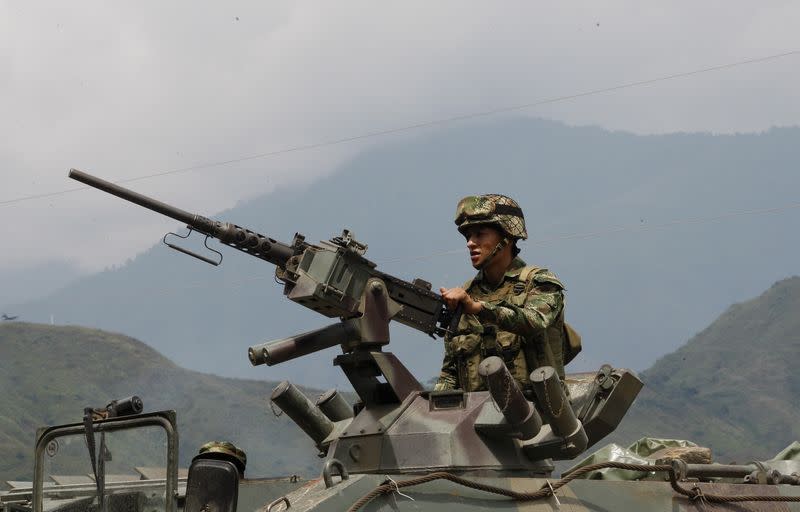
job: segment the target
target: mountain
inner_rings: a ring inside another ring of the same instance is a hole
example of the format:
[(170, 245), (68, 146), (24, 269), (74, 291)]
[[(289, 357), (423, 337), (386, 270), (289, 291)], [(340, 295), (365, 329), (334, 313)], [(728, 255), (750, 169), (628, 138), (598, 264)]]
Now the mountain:
[[(319, 463), (313, 444), (286, 416), (276, 417), (270, 409), (269, 395), (276, 384), (271, 382), (221, 378), (184, 369), (174, 364), (140, 341), (124, 336), (81, 327), (62, 327), (16, 322), (0, 325), (0, 434), (0, 480), (30, 480), (33, 472), (32, 456), (36, 429), (42, 426), (82, 421), (84, 406), (101, 407), (111, 400), (135, 394), (143, 398), (146, 411), (173, 409), (177, 412), (182, 467), (187, 467), (201, 445), (210, 440), (231, 440), (248, 454), (248, 474), (252, 476), (299, 474), (309, 475), (319, 473)], [(86, 463), (90, 460), (81, 441), (76, 447)], [(312, 399), (314, 390), (305, 390)], [(126, 472), (133, 473), (132, 463)]]
[[(425, 131), (368, 149), (323, 179), (254, 199), (216, 216), (288, 242), (297, 230), (313, 241), (337, 236), (345, 226), (370, 246), (367, 254), (382, 270), (409, 280), (419, 276), (437, 287), (461, 284), (472, 274), (462, 239), (451, 222), (457, 199), (470, 193), (497, 192), (514, 196), (524, 208), (531, 240), (522, 244), (522, 256), (528, 263), (551, 268), (567, 286), (567, 318), (583, 335), (584, 351), (570, 367), (571, 371), (594, 370), (605, 362), (641, 370), (688, 339), (741, 297), (753, 296), (778, 279), (800, 272), (800, 243), (795, 235), (800, 209), (795, 208), (800, 179), (795, 163), (800, 160), (800, 128), (776, 128), (763, 133), (734, 135), (682, 134), (642, 136), (526, 118), (466, 124), (437, 131)], [(121, 266), (83, 278), (45, 298), (14, 306), (12, 312), (32, 321), (92, 326), (140, 338), (186, 368), (233, 377), (303, 380), (316, 387), (343, 383), (340, 371), (331, 365), (336, 349), (271, 368), (251, 368), (246, 356), (247, 346), (323, 326), (331, 321), (284, 299), (268, 264), (224, 247), (225, 261), (215, 268), (158, 245)], [(402, 326), (394, 326), (392, 348), (423, 381), (437, 373), (443, 346)], [(181, 208), (208, 215), (199, 204), (177, 204)]]
[(626, 445), (646, 433), (650, 436), (687, 439), (711, 448), (720, 462), (735, 460), (739, 462), (769, 458), (794, 440), (800, 440), (800, 409), (797, 398), (800, 391), (800, 277), (793, 277), (776, 283), (759, 297), (732, 306), (713, 323), (676, 351), (660, 359), (641, 376), (646, 386), (612, 438)]
[(36, 265), (22, 269), (15, 268), (7, 269), (0, 269), (0, 312), (6, 312), (10, 315), (14, 316), (14, 310), (5, 306), (35, 300), (49, 295), (86, 274), (74, 265), (65, 261), (54, 260), (43, 264)]
[[(32, 469), (31, 456), (35, 430), (42, 425), (79, 421), (85, 405), (100, 406), (115, 398), (137, 394), (144, 399), (146, 410), (177, 409), (181, 444), (181, 465), (186, 467), (199, 446), (208, 440), (227, 439), (238, 443), (248, 454), (248, 475), (315, 474), (320, 469), (312, 443), (286, 416), (276, 417), (269, 409), (268, 395), (275, 383), (257, 380), (229, 379), (183, 369), (136, 339), (86, 328), (47, 326), (17, 322), (0, 325), (0, 412), (0, 480), (29, 479)], [(677, 350), (663, 357), (641, 374), (645, 387), (618, 429), (603, 441), (627, 445), (644, 436), (688, 439), (712, 448), (718, 461), (767, 459), (800, 436), (800, 410), (796, 402), (800, 386), (800, 276), (779, 281), (759, 297), (730, 307), (723, 315)], [(292, 380), (302, 384), (303, 375)], [(305, 390), (311, 398), (317, 392)]]

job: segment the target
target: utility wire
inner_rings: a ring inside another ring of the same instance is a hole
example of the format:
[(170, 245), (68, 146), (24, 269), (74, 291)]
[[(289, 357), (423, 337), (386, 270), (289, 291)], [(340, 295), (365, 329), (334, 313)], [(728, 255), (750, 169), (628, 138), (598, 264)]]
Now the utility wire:
[[(680, 219), (658, 224), (643, 224), (615, 227), (589, 232), (560, 235), (549, 238), (529, 241), (531, 245), (538, 246), (563, 240), (582, 239), (594, 238), (624, 232), (642, 232), (682, 225), (707, 223), (727, 219), (733, 217), (774, 213), (800, 208), (800, 203), (791, 203), (784, 206), (762, 209), (729, 212), (713, 216)], [(443, 251), (418, 256), (384, 260), (384, 263), (392, 263), (410, 261), (420, 261), (446, 255), (464, 253), (463, 249)]]
[[(307, 151), (335, 145), (339, 145), (405, 132), (448, 124), (510, 112), (524, 110), (543, 105), (567, 101), (579, 98), (657, 83), (746, 65), (774, 60), (800, 54), (800, 49), (782, 53), (709, 67), (611, 86), (532, 102), (421, 122), (388, 129), (375, 131), (353, 136), (314, 143), (287, 147), (267, 152), (231, 159), (200, 164), (168, 170), (121, 180), (114, 183), (121, 184), (237, 163), (276, 156), (290, 153)], [(90, 187), (78, 187), (49, 193), (31, 195), (0, 201), (0, 207), (27, 201), (63, 195), (89, 188)]]
[[(719, 221), (737, 217), (756, 215), (772, 214), (795, 209), (800, 209), (800, 202), (775, 207), (727, 212), (711, 216), (686, 218), (655, 224), (643, 224), (615, 227), (589, 232), (559, 235), (549, 238), (531, 241), (532, 245), (538, 246), (559, 241), (594, 238), (625, 232), (642, 232), (684, 225), (699, 224)], [(382, 260), (382, 264), (400, 263), (426, 260), (442, 256), (447, 256), (465, 253), (465, 248), (442, 251), (422, 255)], [(235, 281), (227, 281), (221, 284), (221, 288), (230, 289), (240, 288), (247, 285), (254, 281), (275, 279), (273, 274), (268, 275), (248, 275)], [(156, 294), (161, 295), (191, 289), (207, 288), (209, 284), (205, 279), (194, 283), (187, 283), (181, 286), (165, 288), (146, 288)]]
[(699, 224), (714, 222), (731, 218), (736, 217), (767, 214), (780, 212), (800, 208), (800, 203), (792, 203), (783, 206), (761, 209), (729, 212), (713, 216), (682, 219), (651, 225), (642, 224), (629, 226), (625, 226), (598, 231), (559, 236), (547, 239), (540, 240), (532, 242), (535, 245), (542, 245), (556, 241), (575, 239), (584, 239), (624, 232), (643, 231), (648, 231), (682, 225)]
[[(800, 202), (769, 208), (729, 212), (711, 216), (680, 219), (657, 224), (642, 224), (616, 227), (588, 232), (559, 235), (549, 238), (529, 241), (534, 247), (564, 240), (584, 239), (601, 237), (613, 234), (627, 232), (641, 232), (683, 225), (708, 223), (743, 216), (769, 214), (800, 208)], [(385, 260), (383, 264), (411, 261), (419, 261), (447, 255), (464, 253), (465, 249), (443, 251), (417, 256)]]

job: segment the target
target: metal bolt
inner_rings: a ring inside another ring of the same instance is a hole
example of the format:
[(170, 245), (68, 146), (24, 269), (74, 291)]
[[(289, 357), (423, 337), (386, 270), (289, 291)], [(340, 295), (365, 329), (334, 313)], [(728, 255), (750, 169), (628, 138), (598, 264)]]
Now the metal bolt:
[(52, 440), (47, 444), (46, 448), (46, 452), (48, 456), (53, 457), (57, 454), (59, 448), (59, 444), (56, 440)]

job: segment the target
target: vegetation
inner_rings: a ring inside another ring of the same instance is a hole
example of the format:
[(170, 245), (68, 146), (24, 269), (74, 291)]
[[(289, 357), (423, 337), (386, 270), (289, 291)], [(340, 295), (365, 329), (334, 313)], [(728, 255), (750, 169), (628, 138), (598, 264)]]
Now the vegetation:
[(14, 322), (0, 325), (0, 387), (4, 391), (0, 396), (0, 480), (29, 480), (33, 472), (32, 458), (35, 433), (40, 426), (81, 421), (84, 406), (101, 407), (111, 400), (137, 394), (143, 398), (146, 410), (175, 409), (178, 415), (182, 466), (186, 468), (199, 447), (209, 440), (230, 440), (245, 450), (248, 456), (248, 475), (316, 474), (319, 465), (312, 442), (285, 416), (276, 417), (270, 409), (269, 394), (276, 383), (231, 379), (186, 370), (177, 366), (146, 345), (129, 337), (81, 327), (60, 327)]
[[(80, 327), (59, 327), (22, 323), (0, 324), (0, 410), (0, 480), (31, 479), (34, 432), (42, 425), (81, 421), (83, 406), (102, 406), (111, 399), (137, 394), (143, 397), (147, 411), (174, 408), (178, 414), (181, 444), (181, 463), (185, 468), (201, 443), (217, 439), (234, 441), (248, 453), (248, 475), (313, 474), (319, 469), (311, 441), (286, 417), (277, 417), (271, 412), (268, 396), (275, 383), (219, 377), (182, 369), (143, 343), (128, 337)], [(641, 376), (647, 385), (618, 430), (607, 439), (626, 445), (644, 435), (688, 439), (713, 449), (718, 461), (767, 459), (800, 436), (800, 412), (796, 399), (800, 391), (800, 314), (800, 277), (780, 281), (758, 298), (731, 307), (722, 316), (677, 351), (660, 359)]]
[(800, 385), (800, 277), (793, 277), (776, 283), (758, 298), (732, 306), (714, 322), (678, 350), (662, 358), (641, 375), (646, 386), (619, 429), (612, 437), (625, 445), (645, 433), (658, 437), (686, 438), (713, 449), (717, 460), (745, 462), (750, 460), (769, 458), (793, 441), (800, 438), (800, 408), (797, 401)]

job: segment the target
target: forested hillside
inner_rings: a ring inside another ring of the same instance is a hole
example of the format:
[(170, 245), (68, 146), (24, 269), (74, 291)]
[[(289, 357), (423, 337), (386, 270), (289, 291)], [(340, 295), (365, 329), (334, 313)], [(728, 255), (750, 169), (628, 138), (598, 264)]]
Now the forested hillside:
[(269, 394), (276, 383), (270, 382), (223, 378), (182, 369), (143, 343), (128, 337), (80, 327), (57, 327), (15, 322), (0, 325), (0, 439), (0, 480), (30, 480), (33, 472), (32, 456), (36, 429), (41, 426), (81, 421), (85, 406), (101, 407), (113, 399), (137, 394), (143, 399), (146, 411), (175, 409), (178, 417), (182, 467), (186, 467), (201, 445), (210, 440), (231, 440), (245, 450), (248, 456), (248, 475), (317, 474), (319, 462), (313, 443), (286, 416), (276, 417), (270, 409)]
[(645, 387), (620, 428), (612, 437), (626, 444), (645, 434), (658, 437), (685, 438), (711, 448), (720, 458), (741, 461), (770, 457), (793, 441), (800, 440), (800, 384), (800, 277), (793, 277), (776, 283), (759, 297), (732, 306), (712, 324), (676, 351), (662, 358), (641, 375)]
[[(58, 327), (12, 322), (0, 325), (0, 411), (0, 480), (29, 479), (32, 472), (32, 450), (35, 430), (42, 425), (80, 421), (83, 407), (103, 405), (113, 398), (137, 394), (143, 397), (147, 410), (176, 409), (181, 437), (181, 462), (185, 467), (200, 445), (208, 440), (228, 439), (238, 443), (248, 454), (249, 475), (316, 474), (319, 462), (311, 441), (285, 416), (277, 417), (270, 410), (268, 396), (275, 383), (240, 379), (229, 379), (183, 369), (141, 342), (125, 336), (79, 327)], [(684, 438), (712, 448), (719, 461), (765, 459), (800, 437), (800, 408), (797, 401), (800, 383), (800, 276), (777, 282), (759, 297), (733, 306), (707, 328), (640, 375), (646, 385), (618, 430), (600, 444), (613, 441), (626, 445), (643, 436)]]

